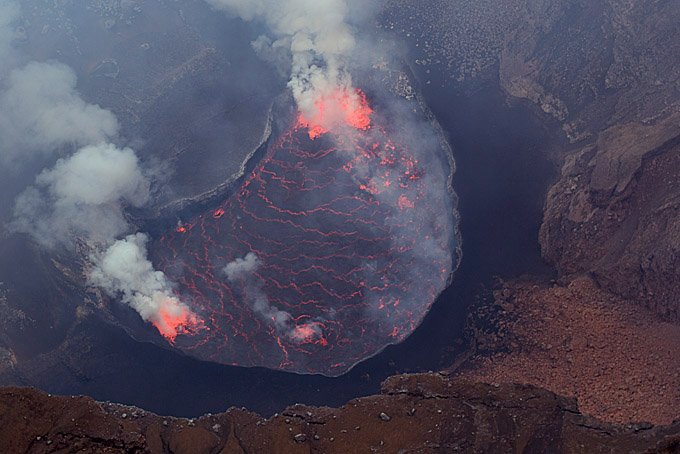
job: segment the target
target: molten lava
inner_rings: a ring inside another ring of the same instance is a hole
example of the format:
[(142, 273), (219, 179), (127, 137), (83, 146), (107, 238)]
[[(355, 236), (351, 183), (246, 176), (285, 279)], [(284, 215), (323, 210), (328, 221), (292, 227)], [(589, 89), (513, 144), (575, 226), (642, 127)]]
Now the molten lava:
[[(436, 141), (422, 141), (424, 149), (413, 149), (408, 130), (379, 125), (362, 92), (350, 96), (343, 92), (318, 101), (319, 116), (312, 121), (301, 118), (274, 143), (239, 188), (223, 204), (166, 234), (155, 252), (159, 267), (180, 286), (181, 296), (204, 321), (204, 329), (188, 331), (174, 339), (174, 346), (200, 358), (228, 364), (266, 367), (303, 373), (342, 374), (356, 363), (405, 338), (419, 324), (437, 295), (446, 287), (452, 268), (454, 217), (448, 185), (449, 170)], [(420, 163), (427, 158), (427, 168)]]
[(315, 109), (311, 118), (306, 118), (301, 112), (299, 116), (298, 123), (301, 127), (307, 128), (309, 136), (313, 139), (327, 132), (331, 129), (336, 129), (346, 125), (352, 128), (363, 130), (367, 130), (371, 122), (370, 117), (373, 112), (367, 103), (365, 94), (362, 91), (358, 90), (353, 93), (343, 89), (334, 92), (329, 95), (322, 96), (315, 103)]
[(190, 313), (187, 309), (183, 309), (177, 310), (171, 307), (166, 309), (165, 307), (160, 309), (158, 318), (153, 320), (152, 323), (157, 329), (161, 335), (165, 337), (169, 342), (173, 343), (178, 335), (183, 334), (191, 334), (197, 329), (202, 327), (202, 324), (195, 315)]

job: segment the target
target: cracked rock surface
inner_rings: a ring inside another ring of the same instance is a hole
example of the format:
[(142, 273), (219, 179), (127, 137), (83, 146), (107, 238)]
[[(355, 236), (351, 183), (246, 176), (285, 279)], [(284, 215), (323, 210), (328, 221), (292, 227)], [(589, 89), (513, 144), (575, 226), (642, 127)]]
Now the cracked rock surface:
[(464, 452), (593, 453), (675, 452), (680, 441), (680, 423), (655, 427), (648, 423), (621, 425), (606, 423), (579, 413), (575, 399), (563, 397), (535, 387), (509, 384), (475, 384), (436, 373), (393, 376), (382, 384), (382, 394), (353, 400), (341, 408), (314, 407), (298, 404), (267, 420), (244, 409), (233, 408), (224, 413), (192, 419), (163, 417), (124, 405), (98, 402), (86, 397), (51, 396), (31, 388), (4, 388), (0, 390), (0, 451), (10, 453), (90, 452), (187, 453), (357, 453), (365, 452), (406, 453)]

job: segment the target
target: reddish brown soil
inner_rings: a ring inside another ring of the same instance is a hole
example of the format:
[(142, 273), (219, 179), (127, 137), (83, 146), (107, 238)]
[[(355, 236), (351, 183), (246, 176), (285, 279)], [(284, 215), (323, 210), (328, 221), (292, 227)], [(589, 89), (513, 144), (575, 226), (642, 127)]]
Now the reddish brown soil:
[(496, 295), (496, 301), (503, 309), (499, 315), (497, 340), (506, 348), (474, 357), (457, 372), (458, 377), (480, 382), (518, 382), (543, 387), (559, 394), (576, 397), (580, 411), (607, 421), (624, 424), (634, 421), (647, 421), (657, 424), (667, 424), (680, 417), (680, 326), (661, 321), (649, 310), (599, 289), (590, 279), (580, 278), (563, 287), (557, 286), (549, 287), (522, 283), (506, 284)]

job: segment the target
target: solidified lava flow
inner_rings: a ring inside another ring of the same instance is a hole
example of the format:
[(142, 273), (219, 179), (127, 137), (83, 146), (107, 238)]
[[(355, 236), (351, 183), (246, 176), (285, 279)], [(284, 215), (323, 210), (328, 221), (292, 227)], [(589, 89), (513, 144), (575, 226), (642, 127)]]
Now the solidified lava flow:
[(220, 205), (165, 234), (155, 254), (159, 267), (178, 284), (180, 296), (202, 320), (200, 325), (171, 340), (173, 346), (201, 359), (242, 366), (260, 366), (302, 373), (318, 373), (331, 376), (343, 374), (356, 363), (405, 338), (420, 322), (439, 293), (446, 287), (452, 271), (455, 245), (452, 195), (448, 189), (449, 169), (440, 147), (431, 138), (415, 140), (408, 128), (379, 120), (359, 92), (359, 105), (353, 107), (340, 95), (335, 101), (343, 112), (343, 127), (328, 129), (300, 117), (273, 144), (235, 192)]

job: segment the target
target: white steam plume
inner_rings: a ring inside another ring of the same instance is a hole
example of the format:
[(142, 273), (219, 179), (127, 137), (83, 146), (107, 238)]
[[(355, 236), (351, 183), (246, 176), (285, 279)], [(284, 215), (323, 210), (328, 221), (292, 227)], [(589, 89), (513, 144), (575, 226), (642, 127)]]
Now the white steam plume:
[(87, 104), (75, 90), (76, 76), (72, 69), (62, 63), (54, 62), (30, 62), (26, 66), (12, 71), (7, 79), (7, 88), (0, 96), (0, 132), (3, 142), (3, 157), (5, 161), (21, 158), (21, 153), (29, 151), (38, 151), (49, 153), (62, 144), (73, 143), (80, 146), (99, 143), (115, 135), (118, 131), (118, 121), (112, 113), (96, 105)]
[[(347, 23), (348, 7), (346, 0), (206, 0), (214, 7), (246, 20), (263, 19), (277, 39), (271, 45), (271, 54), (284, 47), (290, 50), (290, 79), (288, 85), (293, 94), (299, 109), (305, 119), (326, 128), (343, 119), (350, 105), (358, 106), (360, 101), (353, 88), (351, 77), (346, 67), (356, 45), (352, 27)], [(257, 39), (253, 46), (263, 54), (266, 43), (266, 39)]]
[(279, 310), (277, 307), (270, 305), (269, 301), (263, 290), (263, 285), (259, 278), (254, 274), (262, 263), (258, 256), (254, 252), (250, 252), (243, 258), (238, 258), (232, 262), (228, 263), (223, 270), (231, 284), (239, 281), (243, 282), (245, 299), (250, 303), (252, 309), (264, 319), (271, 323), (278, 331), (287, 331), (292, 320), (291, 316), (288, 312)]
[(45, 170), (36, 178), (35, 185), (24, 191), (16, 200), (14, 218), (10, 226), (13, 230), (30, 234), (39, 243), (49, 248), (61, 243), (69, 244), (69, 234), (85, 235), (99, 242), (110, 243), (112, 239), (129, 229), (123, 214), (122, 202), (138, 207), (143, 205), (148, 199), (149, 183), (140, 170), (135, 153), (130, 148), (119, 149), (111, 144), (100, 144), (82, 148), (69, 158), (59, 160), (52, 169)]
[(66, 144), (79, 146), (92, 145), (112, 139), (119, 131), (118, 121), (112, 113), (96, 105), (86, 103), (76, 90), (76, 75), (71, 68), (57, 61), (41, 62), (29, 61), (17, 51), (13, 45), (15, 29), (18, 25), (21, 12), (18, 1), (0, 0), (0, 164), (5, 172), (10, 171), (12, 161), (20, 164), (33, 153), (51, 154), (59, 147)]
[(13, 41), (20, 14), (20, 3), (12, 0), (0, 0), (0, 175), (11, 170), (10, 164), (21, 165), (35, 154), (49, 155), (64, 144), (80, 148), (72, 155), (57, 161), (52, 169), (41, 171), (34, 184), (16, 198), (13, 221), (8, 225), (11, 231), (27, 233), (43, 246), (71, 245), (74, 234), (86, 238), (101, 246), (92, 255), (93, 268), (89, 276), (90, 282), (101, 287), (112, 295), (122, 294), (123, 300), (138, 312), (143, 319), (152, 322), (162, 334), (171, 339), (187, 326), (198, 323), (196, 316), (174, 295), (171, 284), (162, 272), (154, 270), (146, 252), (146, 235), (138, 233), (116, 241), (117, 237), (131, 229), (124, 215), (124, 206), (140, 207), (148, 201), (149, 183), (133, 150), (116, 146), (111, 142), (118, 137), (119, 127), (117, 119), (110, 111), (84, 101), (76, 90), (77, 76), (70, 67), (55, 61), (43, 62), (29, 61), (14, 48)]
[(223, 270), (231, 284), (241, 282), (243, 286), (244, 298), (250, 305), (251, 309), (274, 327), (276, 331), (294, 342), (303, 343), (317, 338), (323, 334), (321, 325), (318, 321), (314, 321), (302, 324), (296, 325), (291, 314), (270, 304), (269, 300), (263, 289), (263, 283), (255, 273), (262, 264), (258, 256), (252, 252), (248, 252), (244, 258), (238, 258), (225, 266)]
[(233, 281), (248, 274), (256, 271), (260, 267), (261, 262), (258, 256), (254, 252), (250, 252), (243, 258), (238, 258), (232, 262), (230, 262), (225, 266), (223, 270), (227, 276), (228, 280)]
[(92, 284), (102, 288), (113, 296), (121, 294), (123, 300), (139, 313), (144, 320), (152, 322), (164, 336), (174, 338), (182, 326), (190, 325), (196, 323), (196, 318), (189, 308), (172, 293), (172, 285), (163, 272), (154, 270), (152, 263), (148, 260), (146, 246), (149, 237), (142, 233), (136, 233), (114, 243), (106, 250), (91, 256), (95, 266), (88, 277)]

